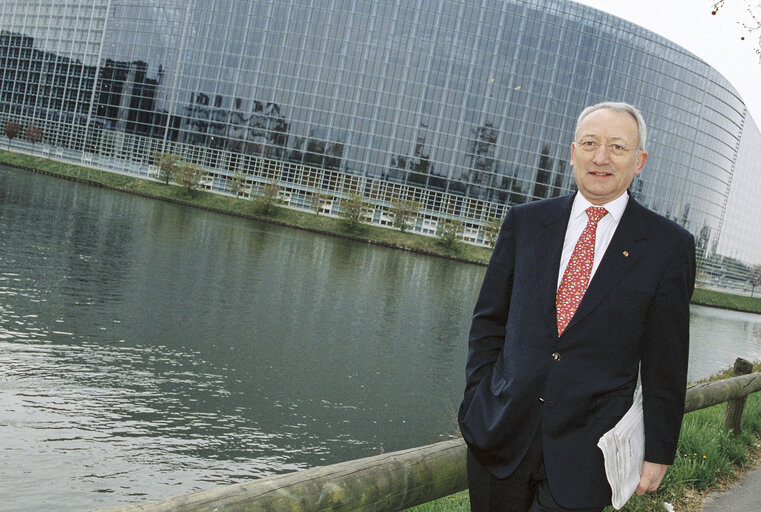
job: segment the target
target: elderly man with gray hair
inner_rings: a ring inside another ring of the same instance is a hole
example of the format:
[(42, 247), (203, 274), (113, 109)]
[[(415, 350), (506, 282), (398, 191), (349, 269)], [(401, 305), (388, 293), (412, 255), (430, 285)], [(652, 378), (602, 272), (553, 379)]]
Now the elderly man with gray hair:
[(571, 195), (511, 207), (504, 221), (475, 306), (469, 337), (465, 392), (457, 420), (468, 447), (468, 476), (472, 511), (598, 512), (611, 503), (611, 490), (605, 475), (603, 456), (597, 445), (600, 436), (613, 427), (629, 408), (640, 375), (643, 394), (645, 456), (637, 494), (656, 490), (675, 455), (684, 407), (689, 343), (689, 305), (695, 278), (694, 237), (683, 228), (637, 203), (627, 192), (635, 176), (641, 172), (647, 160), (645, 123), (638, 109), (625, 103), (607, 102), (586, 107), (579, 116), (569, 158), (578, 191)]

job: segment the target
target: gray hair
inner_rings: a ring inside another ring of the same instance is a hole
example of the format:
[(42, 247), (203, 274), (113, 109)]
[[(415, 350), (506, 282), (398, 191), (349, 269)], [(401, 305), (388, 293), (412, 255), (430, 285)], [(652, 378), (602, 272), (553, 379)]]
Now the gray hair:
[(635, 120), (638, 126), (638, 132), (639, 142), (637, 148), (644, 151), (646, 146), (647, 131), (645, 122), (641, 114), (637, 108), (627, 103), (621, 102), (602, 102), (585, 108), (578, 117), (574, 134), (576, 139), (578, 139), (579, 129), (581, 122), (589, 115), (597, 110), (608, 109), (630, 114)]

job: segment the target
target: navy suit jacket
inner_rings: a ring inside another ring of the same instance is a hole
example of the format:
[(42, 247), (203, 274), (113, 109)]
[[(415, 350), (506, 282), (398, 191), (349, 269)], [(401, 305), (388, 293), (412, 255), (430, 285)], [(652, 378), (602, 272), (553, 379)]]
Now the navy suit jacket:
[(574, 195), (515, 206), (509, 210), (500, 232), (475, 307), (470, 334), (464, 398), (458, 415), (461, 432), (472, 453), (496, 478), (507, 478), (521, 461), (537, 431), (541, 427), (546, 474), (553, 498), (566, 508), (600, 507), (610, 504), (611, 492), (605, 476), (602, 453), (596, 445), (601, 435), (615, 425), (630, 406), (640, 369), (643, 394), (647, 461), (665, 464), (673, 463), (684, 408), (689, 340), (689, 302), (694, 287), (695, 265), (694, 239), (691, 234), (676, 224), (648, 210), (630, 198), (613, 237), (572, 320), (559, 338), (557, 334), (555, 299), (562, 248)]

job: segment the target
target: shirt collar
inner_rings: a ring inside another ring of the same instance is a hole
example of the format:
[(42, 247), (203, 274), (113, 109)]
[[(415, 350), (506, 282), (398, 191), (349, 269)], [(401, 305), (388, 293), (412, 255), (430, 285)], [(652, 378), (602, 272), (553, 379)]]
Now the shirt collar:
[[(629, 197), (628, 193), (625, 193), (612, 201), (602, 205), (608, 212), (608, 214), (616, 223), (619, 222), (628, 203)], [(585, 214), (586, 209), (592, 206), (597, 206), (588, 201), (580, 192), (577, 192), (574, 199), (571, 214), (571, 218), (578, 218), (580, 215)]]

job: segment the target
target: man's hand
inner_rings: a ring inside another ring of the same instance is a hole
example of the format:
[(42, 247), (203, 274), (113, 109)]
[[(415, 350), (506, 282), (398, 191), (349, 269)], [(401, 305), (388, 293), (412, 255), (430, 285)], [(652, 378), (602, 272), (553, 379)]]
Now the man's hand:
[(653, 463), (644, 460), (641, 470), (641, 478), (638, 486), (636, 490), (636, 495), (641, 495), (647, 492), (651, 492), (657, 490), (663, 478), (668, 467), (668, 465)]

